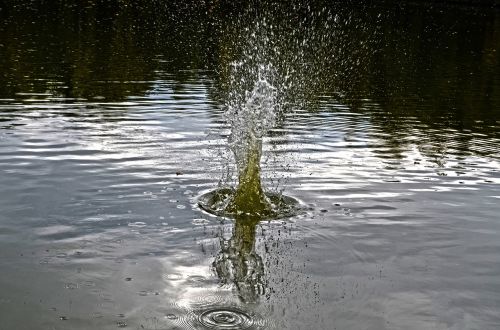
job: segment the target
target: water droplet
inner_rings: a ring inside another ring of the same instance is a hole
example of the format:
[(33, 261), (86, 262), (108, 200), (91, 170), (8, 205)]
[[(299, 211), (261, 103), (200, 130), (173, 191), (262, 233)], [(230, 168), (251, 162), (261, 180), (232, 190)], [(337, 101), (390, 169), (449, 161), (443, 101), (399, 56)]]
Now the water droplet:
[(169, 314), (165, 315), (165, 319), (166, 318), (170, 320), (174, 320), (179, 319), (177, 318), (179, 317), (174, 314)]

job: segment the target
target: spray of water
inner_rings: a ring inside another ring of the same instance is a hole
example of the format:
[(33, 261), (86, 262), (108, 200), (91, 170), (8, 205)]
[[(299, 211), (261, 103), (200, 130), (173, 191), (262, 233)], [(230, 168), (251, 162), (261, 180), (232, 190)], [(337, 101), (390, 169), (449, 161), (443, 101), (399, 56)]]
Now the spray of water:
[[(284, 197), (279, 194), (266, 192), (261, 181), (261, 163), (263, 139), (271, 128), (275, 126), (284, 108), (283, 96), (286, 89), (283, 78), (274, 63), (277, 59), (273, 52), (279, 51), (272, 36), (272, 27), (265, 18), (256, 21), (253, 27), (244, 29), (245, 37), (240, 57), (230, 63), (221, 75), (228, 78), (224, 84), (225, 88), (224, 103), (224, 117), (230, 128), (228, 142), (236, 167), (237, 184), (235, 188), (226, 187), (202, 197), (200, 201), (200, 206), (212, 213), (235, 216), (246, 215), (255, 216), (259, 218), (269, 218), (289, 214), (292, 206), (296, 204), (291, 198)], [(291, 202), (290, 206), (286, 205)]]
[[(264, 188), (261, 177), (261, 163), (263, 140), (272, 128), (283, 123), (285, 115), (299, 111), (313, 111), (319, 96), (330, 93), (342, 93), (343, 86), (356, 80), (356, 71), (363, 66), (363, 57), (367, 38), (364, 34), (361, 18), (353, 19), (349, 13), (343, 13), (334, 7), (324, 7), (314, 10), (308, 5), (294, 4), (291, 9), (282, 4), (276, 6), (270, 5), (252, 6), (234, 19), (234, 23), (222, 28), (219, 44), (218, 70), (216, 80), (219, 97), (224, 108), (225, 119), (230, 128), (228, 146), (234, 159), (237, 183), (235, 187), (224, 185), (219, 189), (200, 198), (200, 206), (211, 213), (230, 216), (253, 215), (262, 218), (267, 218), (293, 214), (296, 202), (278, 193), (271, 193)], [(348, 31), (357, 31), (352, 36)], [(345, 56), (347, 51), (351, 56)]]
[(268, 214), (272, 212), (272, 204), (265, 194), (262, 187), (260, 169), (260, 163), (262, 152), (262, 138), (274, 124), (276, 115), (276, 90), (266, 79), (265, 68), (261, 66), (258, 77), (252, 90), (245, 93), (245, 99), (242, 104), (230, 105), (227, 110), (227, 115), (231, 128), (231, 133), (229, 139), (229, 145), (234, 155), (238, 174), (238, 185), (234, 194), (229, 202), (226, 210), (231, 213), (260, 214)]

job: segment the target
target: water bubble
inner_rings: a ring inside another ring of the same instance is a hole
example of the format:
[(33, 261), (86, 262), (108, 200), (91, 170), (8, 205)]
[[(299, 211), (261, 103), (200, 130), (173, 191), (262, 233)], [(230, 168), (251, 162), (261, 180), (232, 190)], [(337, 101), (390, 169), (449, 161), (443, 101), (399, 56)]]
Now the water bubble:
[(203, 312), (199, 315), (198, 320), (203, 326), (209, 329), (247, 329), (251, 328), (254, 323), (252, 316), (241, 310), (235, 308), (227, 307), (218, 307), (207, 310)]

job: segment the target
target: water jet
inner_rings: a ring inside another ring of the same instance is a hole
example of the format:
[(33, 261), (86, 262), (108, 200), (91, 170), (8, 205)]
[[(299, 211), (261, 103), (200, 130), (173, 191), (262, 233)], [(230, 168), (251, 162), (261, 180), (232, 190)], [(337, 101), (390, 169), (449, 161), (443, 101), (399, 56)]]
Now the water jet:
[(215, 215), (233, 217), (241, 215), (266, 219), (291, 216), (298, 210), (298, 201), (293, 198), (274, 192), (266, 192), (263, 187), (261, 179), (261, 163), (263, 137), (274, 123), (275, 113), (275, 88), (263, 78), (259, 78), (256, 82), (252, 91), (246, 93), (245, 101), (242, 105), (230, 106), (227, 112), (228, 120), (231, 125), (231, 133), (229, 137), (229, 145), (235, 159), (238, 177), (238, 183), (236, 187), (226, 186), (202, 195), (199, 200), (199, 206), (204, 210)]

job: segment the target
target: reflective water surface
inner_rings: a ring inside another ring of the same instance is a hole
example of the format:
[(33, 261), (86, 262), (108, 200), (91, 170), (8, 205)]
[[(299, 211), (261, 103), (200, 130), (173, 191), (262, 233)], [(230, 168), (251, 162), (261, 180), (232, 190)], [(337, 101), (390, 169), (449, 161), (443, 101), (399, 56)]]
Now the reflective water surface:
[[(3, 1), (0, 10), (0, 329), (496, 329), (500, 328), (500, 11), (490, 6), (470, 4), (330, 4), (326, 1), (257, 3), (216, 1), (76, 2)], [(224, 110), (228, 103), (248, 91), (255, 78), (247, 69), (235, 72), (234, 65), (246, 68), (267, 67), (279, 104), (278, 119), (263, 140), (262, 181), (266, 189), (298, 199), (302, 211), (291, 217), (262, 221), (243, 216), (233, 219), (214, 216), (198, 208), (198, 197), (222, 185), (237, 182), (236, 169), (228, 143), (230, 128)]]

